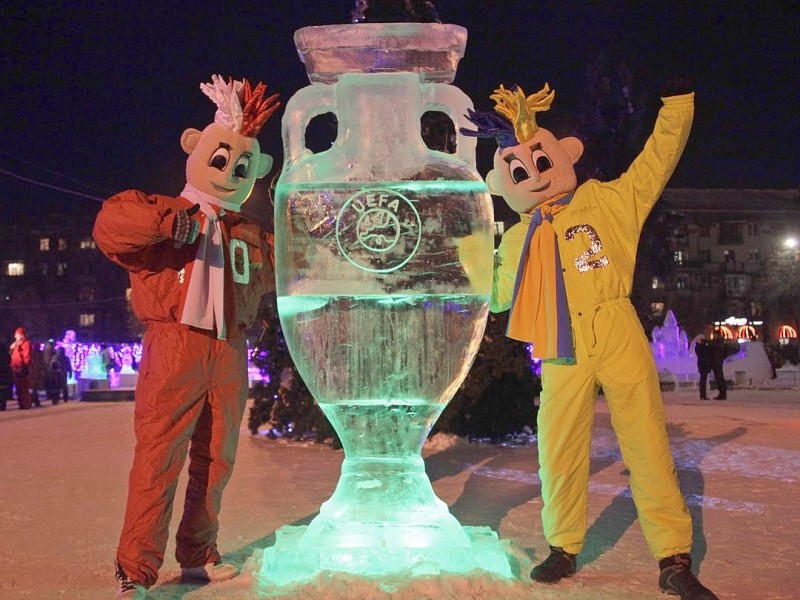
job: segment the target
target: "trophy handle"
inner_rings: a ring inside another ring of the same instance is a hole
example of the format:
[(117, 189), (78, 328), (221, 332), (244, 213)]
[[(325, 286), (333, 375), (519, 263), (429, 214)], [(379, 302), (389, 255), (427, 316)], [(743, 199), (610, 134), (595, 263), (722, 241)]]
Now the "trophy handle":
[(432, 83), (422, 85), (424, 109), (437, 111), (445, 113), (455, 124), (456, 140), (456, 155), (472, 167), (476, 166), (476, 154), (477, 138), (463, 135), (460, 130), (462, 126), (469, 128), (471, 124), (466, 118), (467, 109), (473, 109), (473, 102), (464, 92), (457, 87), (449, 84)]
[(291, 167), (303, 158), (313, 153), (305, 146), (305, 137), (306, 129), (311, 119), (327, 112), (335, 112), (334, 86), (321, 84), (313, 84), (297, 91), (287, 103), (282, 120), (282, 128), (284, 143), (284, 167)]

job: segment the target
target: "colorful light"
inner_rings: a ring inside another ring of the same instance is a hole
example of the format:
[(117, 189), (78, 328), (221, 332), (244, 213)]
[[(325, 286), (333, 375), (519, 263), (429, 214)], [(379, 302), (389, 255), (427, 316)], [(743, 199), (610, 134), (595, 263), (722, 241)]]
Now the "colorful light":
[(725, 339), (735, 339), (735, 335), (731, 328), (727, 325), (718, 325), (716, 331)]
[(737, 335), (739, 339), (753, 339), (757, 337), (757, 333), (755, 327), (751, 325), (741, 325), (737, 331)]

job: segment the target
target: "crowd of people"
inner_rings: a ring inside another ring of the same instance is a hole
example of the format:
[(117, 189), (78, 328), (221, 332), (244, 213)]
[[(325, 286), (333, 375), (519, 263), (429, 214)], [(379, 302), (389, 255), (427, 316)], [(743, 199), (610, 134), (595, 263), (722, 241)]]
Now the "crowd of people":
[(13, 342), (8, 346), (8, 352), (4, 355), (0, 353), (0, 411), (6, 410), (8, 401), (16, 398), (19, 409), (24, 410), (42, 406), (42, 400), (49, 401), (55, 406), (61, 401), (67, 402), (70, 398), (68, 382), (73, 373), (72, 365), (64, 346), (49, 339), (42, 345), (31, 342), (24, 327), (19, 327), (15, 330)]

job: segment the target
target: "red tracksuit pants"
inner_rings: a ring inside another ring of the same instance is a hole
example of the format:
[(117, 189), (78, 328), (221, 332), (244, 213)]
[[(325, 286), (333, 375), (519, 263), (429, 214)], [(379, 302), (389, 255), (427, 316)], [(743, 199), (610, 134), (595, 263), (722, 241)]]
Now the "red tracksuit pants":
[(176, 537), (176, 558), (181, 567), (195, 567), (220, 559), (216, 544), (221, 496), (232, 472), (248, 390), (246, 339), (218, 340), (211, 335), (176, 324), (151, 324), (143, 339), (143, 357), (136, 389), (134, 423), (136, 446), (130, 474), (126, 514), (117, 552), (117, 560), (129, 578), (149, 587), (155, 583), (164, 558), (175, 493), (187, 455), (189, 456), (188, 481), (183, 513)]

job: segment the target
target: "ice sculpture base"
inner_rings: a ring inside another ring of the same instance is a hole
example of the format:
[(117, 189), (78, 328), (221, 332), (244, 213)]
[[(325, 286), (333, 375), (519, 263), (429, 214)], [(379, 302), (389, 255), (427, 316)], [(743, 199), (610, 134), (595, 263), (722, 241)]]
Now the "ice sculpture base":
[(285, 526), (276, 531), (276, 541), (274, 545), (264, 550), (261, 570), (257, 576), (262, 587), (266, 589), (278, 588), (306, 583), (324, 571), (342, 572), (373, 579), (388, 575), (407, 573), (411, 577), (429, 576), (443, 574), (463, 574), (476, 570), (487, 572), (504, 579), (514, 579), (508, 556), (495, 532), (487, 527), (462, 527), (469, 542), (468, 547), (456, 548), (435, 546), (427, 547), (310, 547), (301, 543), (308, 526)]

